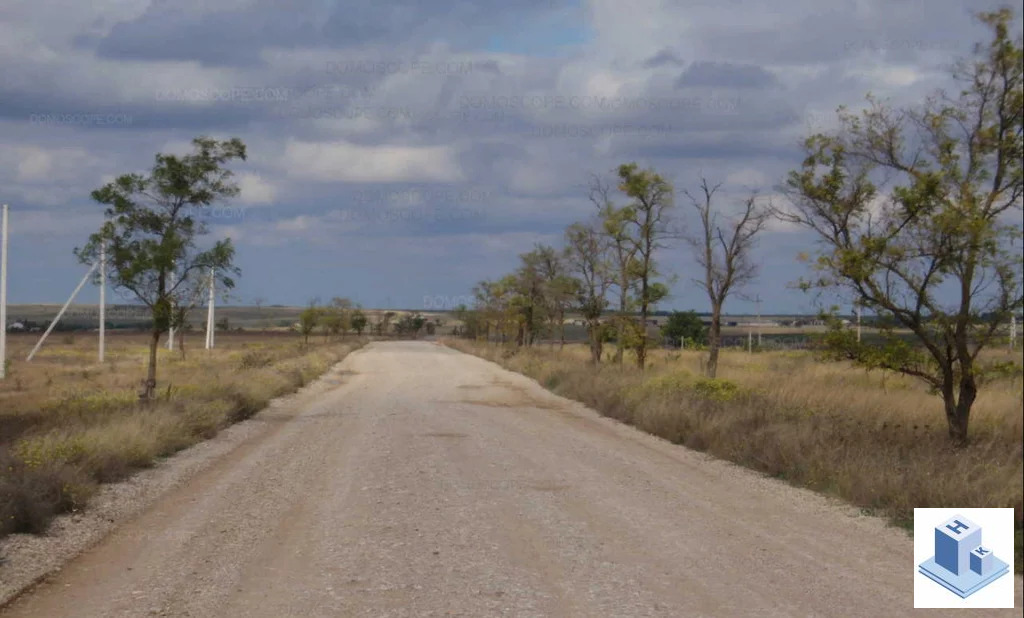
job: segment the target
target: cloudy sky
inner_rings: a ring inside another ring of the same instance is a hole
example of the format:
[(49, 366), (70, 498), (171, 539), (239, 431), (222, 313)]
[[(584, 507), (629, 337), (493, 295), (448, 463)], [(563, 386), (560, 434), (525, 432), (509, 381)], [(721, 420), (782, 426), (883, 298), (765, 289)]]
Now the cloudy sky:
[[(156, 152), (186, 153), (193, 136), (239, 137), (249, 146), (249, 161), (235, 167), (242, 195), (208, 213), (212, 235), (232, 237), (243, 273), (233, 301), (302, 304), (314, 297), (348, 296), (370, 307), (428, 308), (465, 301), (475, 281), (501, 276), (537, 242), (559, 244), (565, 226), (593, 214), (583, 188), (590, 173), (606, 173), (627, 160), (655, 168), (676, 185), (679, 222), (690, 219), (682, 188), (694, 189), (701, 173), (720, 183), (723, 208), (754, 189), (769, 198), (786, 172), (800, 164), (799, 138), (833, 123), (837, 104), (858, 105), (868, 91), (909, 104), (948, 82), (948, 65), (987, 36), (970, 12), (1000, 5), (986, 0), (864, 0), (763, 2), (748, 0), (172, 0), (2, 0), (0, 9), (0, 201), (11, 204), (10, 303), (63, 302), (85, 272), (71, 254), (102, 221), (102, 209), (88, 194), (118, 174), (149, 169)], [(759, 244), (762, 276), (747, 292), (762, 296), (764, 312), (814, 311), (813, 299), (786, 287), (804, 272), (795, 255), (808, 243), (803, 233), (776, 226)], [(677, 276), (667, 308), (706, 310), (707, 301), (692, 284), (693, 265), (685, 245), (663, 251), (663, 270)], [(736, 299), (731, 312), (751, 311), (754, 304)]]

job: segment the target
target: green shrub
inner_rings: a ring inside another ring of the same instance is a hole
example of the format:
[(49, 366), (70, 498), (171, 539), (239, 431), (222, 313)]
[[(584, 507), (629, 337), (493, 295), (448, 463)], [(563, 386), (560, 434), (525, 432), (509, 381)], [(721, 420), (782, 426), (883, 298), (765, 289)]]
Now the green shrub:
[(717, 401), (730, 401), (736, 398), (740, 391), (739, 385), (729, 380), (722, 378), (703, 378), (696, 381), (692, 387), (694, 392), (700, 396), (709, 399)]

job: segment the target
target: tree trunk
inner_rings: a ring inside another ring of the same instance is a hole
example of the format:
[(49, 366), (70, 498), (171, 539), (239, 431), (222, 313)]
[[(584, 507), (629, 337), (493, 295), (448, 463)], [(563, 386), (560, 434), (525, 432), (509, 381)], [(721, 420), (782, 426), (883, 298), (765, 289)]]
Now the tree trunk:
[(151, 338), (149, 350), (149, 358), (147, 376), (141, 398), (145, 401), (152, 401), (155, 396), (156, 383), (157, 353), (160, 336), (160, 330), (154, 330), (151, 334)]
[(560, 351), (564, 349), (565, 343), (565, 313), (564, 309), (560, 308), (559, 314), (560, 336)]
[(977, 385), (972, 373), (968, 373), (960, 379), (959, 397), (954, 397), (952, 385), (947, 389), (943, 388), (943, 395), (947, 420), (949, 436), (952, 442), (959, 447), (968, 445), (968, 430), (970, 413), (977, 394)]
[[(614, 357), (614, 362), (621, 365), (623, 361), (624, 351), (625, 326), (627, 297), (627, 292), (620, 293), (619, 314), (616, 320), (616, 351)], [(627, 285), (624, 279), (619, 285)]]
[(708, 334), (709, 354), (706, 370), (707, 377), (712, 378), (716, 377), (720, 343), (720, 334), (721, 304), (714, 304), (712, 310), (712, 319)]
[(637, 348), (637, 365), (642, 372), (647, 358), (647, 269), (649, 267), (644, 259), (644, 274), (640, 281), (640, 342)]
[(590, 337), (590, 343), (591, 361), (595, 366), (601, 363), (602, 346), (600, 328), (599, 322), (590, 322), (588, 330)]

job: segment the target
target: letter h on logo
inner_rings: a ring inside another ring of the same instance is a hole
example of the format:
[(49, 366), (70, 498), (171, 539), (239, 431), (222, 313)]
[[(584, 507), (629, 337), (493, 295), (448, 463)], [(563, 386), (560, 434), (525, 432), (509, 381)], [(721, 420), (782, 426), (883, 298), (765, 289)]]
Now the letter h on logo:
[(935, 562), (954, 574), (961, 575), (967, 572), (970, 567), (971, 559), (971, 551), (981, 545), (981, 528), (962, 516), (957, 516), (935, 528)]

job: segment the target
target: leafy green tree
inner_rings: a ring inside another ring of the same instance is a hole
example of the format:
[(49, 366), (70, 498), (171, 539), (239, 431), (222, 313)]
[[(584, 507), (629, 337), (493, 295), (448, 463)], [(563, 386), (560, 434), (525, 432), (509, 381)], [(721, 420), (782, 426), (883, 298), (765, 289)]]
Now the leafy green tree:
[(536, 339), (537, 335), (543, 332), (548, 316), (548, 310), (542, 250), (540, 248), (520, 255), (521, 266), (513, 273), (500, 280), (500, 289), (511, 292), (508, 297), (508, 308), (511, 313), (512, 321), (516, 326), (516, 343), (521, 346), (531, 346)]
[(636, 349), (637, 365), (642, 370), (645, 366), (647, 346), (647, 327), (650, 308), (668, 295), (668, 287), (652, 280), (659, 275), (654, 255), (657, 251), (665, 246), (664, 241), (670, 236), (669, 215), (674, 203), (672, 186), (653, 170), (640, 170), (636, 163), (622, 164), (618, 169), (619, 182), (618, 189), (633, 201), (622, 208), (622, 217), (626, 223), (629, 242), (635, 250), (636, 276), (638, 283), (637, 303), (640, 311), (640, 327)]
[(328, 306), (323, 308), (321, 318), (321, 326), (327, 338), (336, 337), (340, 335), (344, 335), (351, 327), (351, 314), (353, 305), (352, 301), (346, 298), (334, 297), (331, 301)]
[[(891, 329), (882, 328), (880, 345), (860, 344), (850, 329), (833, 329), (826, 341), (833, 356), (920, 378), (942, 396), (950, 439), (957, 445), (967, 444), (970, 413), (983, 382), (1006, 369), (984, 361), (979, 352), (998, 339), (999, 330), (1022, 305), (1021, 219), (1024, 85), (1021, 35), (1009, 38), (1014, 16), (1008, 8), (978, 16), (993, 32), (990, 43), (977, 45), (973, 57), (957, 65), (952, 74), (963, 86), (955, 97), (940, 92), (918, 107), (895, 109), (868, 96), (869, 107), (858, 116), (840, 107), (840, 127), (834, 134), (815, 134), (805, 141), (806, 158), (801, 169), (789, 173), (787, 186), (794, 205), (776, 214), (814, 232), (822, 248), (813, 259), (818, 277), (803, 282), (804, 288), (834, 289), (887, 322), (898, 324), (913, 333), (917, 346), (902, 342)], [(874, 185), (877, 179), (890, 180), (891, 190)]]
[(693, 310), (684, 312), (673, 311), (669, 316), (661, 331), (664, 338), (670, 341), (673, 346), (680, 347), (685, 341), (697, 344), (705, 344), (707, 335), (707, 330), (702, 320)]
[(330, 341), (331, 338), (339, 335), (342, 330), (342, 316), (340, 311), (336, 308), (332, 306), (322, 308), (319, 323), (326, 341)]
[(419, 333), (424, 327), (426, 320), (421, 314), (405, 314), (395, 325), (396, 332), (400, 335), (408, 335), (414, 338), (418, 337)]
[(317, 307), (315, 303), (311, 303), (300, 313), (299, 320), (299, 331), (304, 339), (304, 344), (308, 344), (309, 337), (314, 331), (320, 323), (322, 314), (321, 308)]
[(235, 159), (246, 160), (246, 147), (238, 138), (220, 141), (205, 136), (192, 140), (194, 153), (182, 156), (157, 153), (149, 174), (125, 174), (91, 193), (92, 200), (105, 205), (106, 222), (75, 254), (82, 263), (97, 263), (102, 246), (106, 249), (106, 276), (113, 287), (133, 295), (150, 310), (152, 316), (147, 376), (142, 397), (148, 401), (156, 395), (157, 351), (161, 337), (175, 322), (174, 306), (186, 307), (197, 292), (195, 287), (206, 285), (212, 269), (221, 290), (231, 288), (240, 270), (233, 265), (234, 248), (229, 238), (217, 241), (205, 251), (197, 247), (197, 240), (209, 231), (199, 216), (214, 203), (238, 195), (239, 187), (232, 181), (233, 173), (224, 166)]
[(351, 321), (351, 327), (360, 337), (367, 325), (368, 319), (362, 309), (357, 308), (352, 312)]

